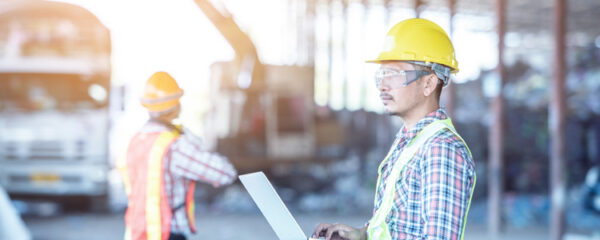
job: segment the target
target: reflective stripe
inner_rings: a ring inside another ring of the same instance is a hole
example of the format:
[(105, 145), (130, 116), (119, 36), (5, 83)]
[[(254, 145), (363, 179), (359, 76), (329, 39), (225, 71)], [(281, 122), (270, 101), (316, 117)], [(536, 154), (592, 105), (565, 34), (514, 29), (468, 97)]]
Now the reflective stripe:
[(129, 177), (126, 166), (126, 159), (128, 146), (125, 151), (119, 156), (117, 158), (116, 162), (116, 166), (118, 170), (121, 174), (122, 178), (125, 188), (126, 195), (129, 196), (131, 192), (130, 180)]
[(181, 93), (177, 93), (170, 95), (166, 96), (155, 99), (151, 99), (141, 98), (140, 101), (145, 104), (151, 105), (153, 104), (162, 103), (167, 101), (176, 99), (180, 98), (183, 94), (183, 92), (179, 92)]
[[(367, 231), (368, 239), (391, 239), (388, 229), (387, 225), (383, 226), (381, 223), (381, 215), (383, 211), (381, 209), (385, 202), (382, 202), (379, 209), (376, 212), (372, 218), (369, 222), (369, 225)], [(378, 168), (378, 173), (379, 175), (377, 181), (375, 194), (374, 201), (374, 206), (378, 205), (377, 204), (377, 190), (381, 183), (382, 167), (388, 162), (391, 157), (396, 147), (399, 143), (400, 138), (394, 141), (388, 153)], [(385, 200), (386, 193), (384, 189), (384, 199), (381, 201)], [(385, 217), (382, 222), (385, 224)]]
[(195, 219), (195, 213), (194, 215), (195, 210), (194, 197), (195, 183), (196, 182), (192, 181), (187, 191), (187, 194), (185, 202), (186, 206), (186, 212), (191, 232), (194, 233), (196, 232)]
[[(126, 159), (127, 151), (124, 151), (121, 155), (117, 157), (116, 164), (116, 166), (121, 175), (125, 190), (127, 197), (129, 198), (131, 192), (131, 188), (129, 176), (126, 165)], [(124, 235), (124, 240), (130, 240), (132, 239), (131, 232), (131, 228), (127, 226), (126, 227)], [(128, 148), (129, 147), (125, 148), (127, 150)]]
[[(469, 200), (465, 214), (463, 221), (463, 226), (461, 232), (461, 240), (464, 238), (464, 233), (465, 231), (467, 218), (470, 207), (473, 194), (477, 179), (476, 174), (474, 174), (474, 178), (473, 185), (471, 189)], [(462, 137), (457, 133), (450, 119), (449, 118), (442, 123), (446, 124), (446, 128), (448, 129), (456, 135), (465, 145), (469, 153), (469, 155), (472, 159), (472, 154), (466, 143)]]
[[(386, 180), (386, 188), (384, 191), (381, 204), (370, 221), (367, 230), (367, 235), (368, 239), (391, 239), (391, 237), (386, 220), (394, 204), (393, 199), (395, 195), (396, 182), (398, 181), (405, 167), (419, 149), (423, 146), (425, 142), (439, 131), (445, 128), (449, 129), (456, 136), (465, 144), (471, 156), (471, 153), (463, 139), (458, 135), (449, 117), (448, 119), (435, 121), (423, 129), (405, 148), (400, 155), (397, 163), (393, 167), (392, 171)], [(381, 171), (383, 167), (390, 159), (393, 151), (399, 142), (397, 139), (392, 146), (386, 157), (379, 166), (378, 171), (377, 190), (381, 183), (382, 173)], [(471, 194), (463, 222), (463, 227), (461, 233), (461, 240), (464, 236), (464, 231), (466, 224), (467, 215), (471, 202), (472, 194), (475, 186), (476, 176), (471, 190)], [(376, 205), (377, 201), (377, 191), (376, 189), (374, 204)]]
[(147, 178), (146, 201), (146, 220), (147, 240), (161, 240), (161, 202), (160, 204), (161, 197), (161, 193), (160, 191), (163, 180), (162, 167), (162, 160), (167, 150), (166, 146), (167, 146), (175, 139), (176, 135), (170, 132), (163, 132), (156, 140), (152, 148), (150, 153)]
[(128, 197), (128, 209), (125, 217), (126, 229), (124, 239), (129, 240), (168, 240), (172, 215), (165, 192), (163, 168), (163, 160), (171, 145), (175, 141), (178, 136), (177, 130), (171, 132), (165, 132), (149, 134), (140, 133), (135, 136), (129, 144), (127, 154), (123, 157), (117, 159), (117, 166), (121, 172)]
[(126, 227), (125, 233), (124, 240), (132, 240), (131, 232), (131, 228), (130, 227)]

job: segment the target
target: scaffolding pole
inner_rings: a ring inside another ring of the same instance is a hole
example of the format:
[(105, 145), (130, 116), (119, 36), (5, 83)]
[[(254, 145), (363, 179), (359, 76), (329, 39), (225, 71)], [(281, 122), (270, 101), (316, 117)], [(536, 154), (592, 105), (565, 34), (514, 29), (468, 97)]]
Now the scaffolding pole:
[(414, 9), (416, 18), (420, 18), (422, 6), (423, 5), (423, 1), (421, 0), (414, 0)]
[(306, 2), (305, 16), (308, 18), (305, 24), (304, 34), (306, 34), (306, 48), (305, 65), (314, 67), (315, 63), (316, 43), (315, 28), (316, 30), (316, 11), (318, 0), (310, 0)]
[(342, 25), (341, 48), (342, 62), (341, 61), (343, 71), (342, 74), (343, 88), (342, 92), (343, 104), (344, 109), (348, 109), (348, 94), (350, 86), (348, 76), (348, 61), (347, 46), (349, 27), (349, 21), (348, 4), (349, 6), (348, 0), (341, 0), (342, 8), (342, 16), (341, 18), (343, 22)]
[(489, 215), (488, 228), (492, 239), (498, 239), (502, 227), (501, 216), (501, 203), (503, 188), (503, 142), (504, 138), (503, 134), (504, 130), (503, 111), (504, 100), (502, 92), (505, 80), (505, 69), (503, 57), (504, 51), (505, 19), (505, 0), (496, 0), (497, 23), (496, 23), (498, 39), (498, 62), (496, 70), (498, 78), (498, 91), (492, 102), (493, 121), (490, 127), (489, 147), (490, 151), (489, 180)]
[[(452, 77), (450, 77), (448, 81), (450, 81), (446, 87), (445, 91), (446, 105), (446, 112), (450, 117), (454, 117), (455, 105), (456, 96), (455, 91), (456, 91), (454, 85), (452, 81)], [(453, 22), (456, 9), (455, 8), (456, 4), (456, 0), (449, 0), (450, 24), (449, 35), (450, 39), (453, 39), (453, 35), (454, 31)]]
[[(361, 33), (361, 46), (365, 47), (367, 29), (368, 27), (367, 21), (369, 13), (370, 6), (368, 0), (361, 0), (361, 3), (363, 7), (364, 11), (362, 16)], [(361, 107), (366, 110), (366, 106), (367, 92), (370, 87), (366, 84), (372, 82), (363, 80), (361, 84)], [(385, 11), (386, 13), (389, 11)]]
[(327, 89), (328, 93), (327, 98), (327, 104), (330, 108), (331, 106), (333, 94), (333, 77), (334, 77), (332, 69), (333, 69), (334, 56), (333, 43), (334, 39), (333, 32), (333, 26), (334, 28), (333, 22), (334, 18), (333, 7), (333, 0), (325, 0), (326, 6), (327, 6), (329, 30), (328, 33), (328, 82)]
[(386, 27), (389, 26), (393, 26), (393, 24), (391, 22), (391, 18), (390, 13), (392, 10), (392, 4), (391, 0), (384, 0), (383, 2), (383, 6), (385, 10), (384, 13), (384, 21), (386, 25)]
[(551, 172), (550, 178), (551, 188), (551, 220), (550, 235), (552, 240), (560, 240), (565, 232), (565, 208), (566, 194), (565, 163), (565, 114), (566, 110), (565, 79), (566, 72), (565, 51), (566, 21), (566, 0), (555, 0), (554, 13), (554, 44), (555, 52), (553, 68), (555, 70), (553, 80), (551, 86), (549, 113), (549, 128), (551, 140), (550, 158)]

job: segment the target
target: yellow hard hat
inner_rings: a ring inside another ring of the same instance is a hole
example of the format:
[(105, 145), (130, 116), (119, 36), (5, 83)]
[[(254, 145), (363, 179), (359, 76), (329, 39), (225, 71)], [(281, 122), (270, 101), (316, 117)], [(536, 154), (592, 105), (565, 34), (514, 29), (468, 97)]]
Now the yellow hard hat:
[(179, 99), (183, 94), (183, 90), (178, 85), (172, 76), (165, 72), (156, 72), (147, 80), (141, 100), (141, 104), (150, 112), (164, 112), (173, 109), (179, 105)]
[(384, 61), (416, 61), (428, 63), (437, 63), (451, 68), (452, 73), (458, 72), (458, 63), (455, 57), (454, 48), (451, 41), (445, 31), (435, 23), (425, 19), (414, 18), (401, 21), (391, 28), (386, 37), (383, 51), (379, 55), (376, 59), (366, 61), (372, 63), (380, 63)]

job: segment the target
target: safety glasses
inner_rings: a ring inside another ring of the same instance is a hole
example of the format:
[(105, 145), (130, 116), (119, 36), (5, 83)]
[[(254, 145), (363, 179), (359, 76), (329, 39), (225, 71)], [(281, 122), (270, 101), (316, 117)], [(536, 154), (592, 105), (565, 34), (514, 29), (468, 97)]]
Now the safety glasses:
[(389, 87), (393, 89), (404, 87), (426, 75), (432, 74), (431, 72), (423, 70), (399, 70), (391, 68), (381, 68), (376, 71), (375, 77), (376, 87), (380, 88), (382, 84)]

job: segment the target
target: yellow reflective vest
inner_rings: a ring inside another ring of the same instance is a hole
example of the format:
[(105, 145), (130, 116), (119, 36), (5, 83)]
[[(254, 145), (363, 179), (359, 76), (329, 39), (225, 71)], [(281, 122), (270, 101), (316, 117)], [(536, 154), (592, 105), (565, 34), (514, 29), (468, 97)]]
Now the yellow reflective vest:
[[(381, 204), (369, 222), (367, 230), (367, 235), (368, 239), (386, 240), (390, 240), (391, 236), (386, 219), (391, 211), (394, 204), (394, 198), (396, 189), (396, 185), (405, 167), (427, 140), (438, 132), (446, 128), (456, 135), (464, 144), (464, 141), (456, 131), (450, 119), (450, 118), (433, 122), (427, 126), (411, 141), (401, 153), (397, 162), (393, 168), (391, 173), (386, 180), (386, 187), (384, 191)], [(378, 189), (382, 180), (381, 169), (391, 156), (393, 150), (399, 142), (395, 142), (384, 160), (380, 165), (378, 170), (379, 174), (376, 189)], [(475, 185), (476, 176), (471, 192), (466, 212), (463, 221), (463, 227), (461, 231), (461, 240), (464, 236), (464, 231), (466, 224), (467, 214), (471, 203), (471, 199)], [(375, 196), (375, 201), (377, 201), (377, 192)], [(469, 154), (471, 155), (470, 149)]]

